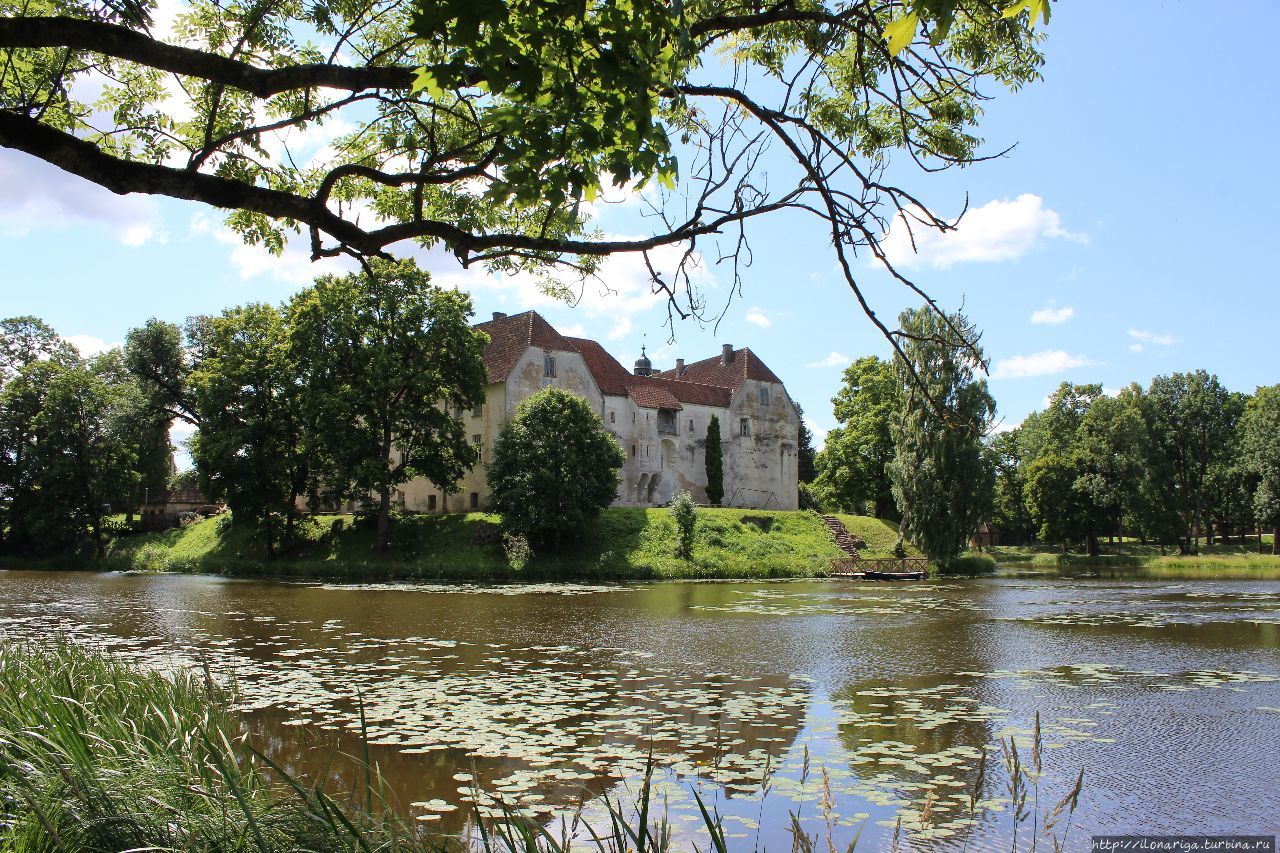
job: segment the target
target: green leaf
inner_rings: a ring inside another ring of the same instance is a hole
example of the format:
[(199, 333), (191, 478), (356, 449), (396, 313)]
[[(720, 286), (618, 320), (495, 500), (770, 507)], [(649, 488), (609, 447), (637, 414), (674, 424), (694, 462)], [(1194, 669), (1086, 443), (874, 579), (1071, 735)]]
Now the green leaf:
[[(888, 43), (890, 53), (895, 56), (902, 52), (913, 41), (919, 20), (917, 12), (912, 12), (905, 16), (888, 24), (884, 31), (884, 36)], [(1024, 0), (1025, 3), (1031, 0)]]
[(1015, 17), (1024, 10), (1028, 13), (1030, 25), (1034, 25), (1037, 17), (1041, 18), (1044, 24), (1048, 25), (1050, 14), (1050, 0), (1018, 0), (1004, 9), (1002, 15), (1006, 19)]
[(423, 66), (416, 75), (413, 89), (415, 93), (420, 92), (425, 90), (432, 98), (438, 99), (443, 97), (444, 91), (433, 71)]

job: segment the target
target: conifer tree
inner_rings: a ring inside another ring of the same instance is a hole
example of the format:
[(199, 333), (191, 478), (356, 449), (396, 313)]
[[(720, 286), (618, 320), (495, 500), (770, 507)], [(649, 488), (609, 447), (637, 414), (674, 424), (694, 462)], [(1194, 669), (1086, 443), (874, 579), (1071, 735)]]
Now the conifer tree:
[(705, 467), (707, 478), (707, 494), (709, 502), (714, 505), (720, 505), (724, 495), (722, 446), (718, 416), (712, 415), (708, 426), (705, 444)]

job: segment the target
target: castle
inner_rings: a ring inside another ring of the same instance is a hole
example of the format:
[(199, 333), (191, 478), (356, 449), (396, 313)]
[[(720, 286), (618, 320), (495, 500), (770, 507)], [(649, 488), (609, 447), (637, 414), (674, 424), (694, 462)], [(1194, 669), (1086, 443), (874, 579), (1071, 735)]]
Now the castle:
[(672, 370), (654, 371), (644, 352), (630, 373), (596, 341), (560, 335), (538, 312), (509, 315), (494, 312), (492, 320), (476, 326), (491, 337), (483, 355), (488, 378), (484, 403), (470, 412), (459, 412), (482, 458), (450, 494), (422, 477), (405, 483), (395, 495), (399, 507), (410, 512), (441, 513), (484, 509), (489, 491), (483, 472), (499, 430), (522, 400), (551, 385), (588, 399), (626, 454), (615, 506), (649, 506), (666, 504), (680, 490), (689, 491), (697, 502), (706, 503), (705, 440), (711, 415), (719, 418), (723, 449), (724, 505), (774, 509), (797, 509), (797, 468), (798, 414), (780, 379), (749, 349), (724, 345), (719, 355), (689, 364), (678, 358)]

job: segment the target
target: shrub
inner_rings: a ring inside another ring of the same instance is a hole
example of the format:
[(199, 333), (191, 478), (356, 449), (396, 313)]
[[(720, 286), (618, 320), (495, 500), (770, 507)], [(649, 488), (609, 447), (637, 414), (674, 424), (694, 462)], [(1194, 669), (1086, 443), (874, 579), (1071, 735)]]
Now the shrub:
[(677, 540), (677, 556), (686, 560), (691, 560), (694, 543), (697, 511), (691, 495), (687, 491), (681, 490), (672, 502), (668, 511), (676, 526)]
[(996, 560), (988, 554), (968, 554), (951, 559), (940, 566), (940, 571), (945, 574), (968, 575), (984, 574), (993, 572), (996, 567)]
[(802, 510), (822, 511), (823, 507), (818, 495), (815, 492), (813, 485), (809, 483), (798, 483), (798, 508)]
[(523, 535), (510, 533), (502, 533), (502, 542), (504, 553), (511, 569), (516, 572), (521, 572), (532, 558), (533, 553), (528, 541)]

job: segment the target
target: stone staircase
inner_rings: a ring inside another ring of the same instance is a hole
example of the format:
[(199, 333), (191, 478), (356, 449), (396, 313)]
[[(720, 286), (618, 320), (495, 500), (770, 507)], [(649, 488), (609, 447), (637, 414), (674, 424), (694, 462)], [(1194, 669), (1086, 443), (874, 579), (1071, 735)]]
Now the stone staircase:
[(859, 557), (859, 548), (867, 547), (865, 542), (849, 533), (841, 521), (829, 515), (822, 515), (822, 520), (832, 535), (838, 547), (849, 557), (855, 558)]

